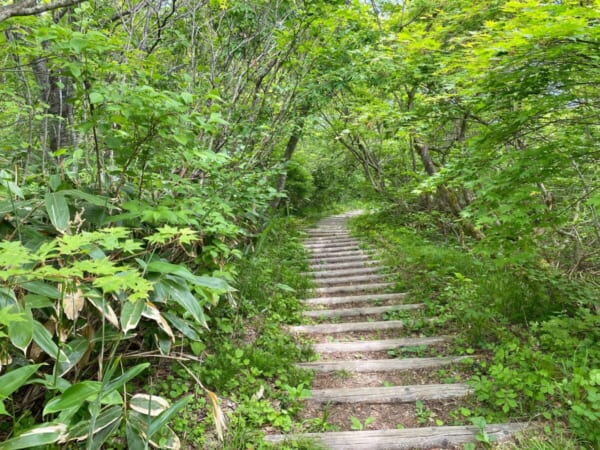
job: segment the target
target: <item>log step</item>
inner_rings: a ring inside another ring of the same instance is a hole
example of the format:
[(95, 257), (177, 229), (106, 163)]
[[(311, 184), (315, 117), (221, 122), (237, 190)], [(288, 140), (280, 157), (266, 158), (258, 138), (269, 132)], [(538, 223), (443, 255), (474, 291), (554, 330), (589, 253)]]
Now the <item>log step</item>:
[(349, 247), (332, 248), (326, 248), (315, 250), (309, 250), (310, 255), (308, 259), (315, 259), (323, 257), (347, 256), (364, 254), (368, 253), (368, 250), (366, 251), (362, 249), (357, 246), (353, 246)]
[(396, 283), (392, 282), (387, 282), (383, 283), (370, 283), (358, 285), (354, 285), (338, 286), (318, 288), (314, 289), (314, 292), (318, 294), (338, 294), (351, 293), (371, 291), (375, 291), (395, 286)]
[(320, 278), (315, 280), (316, 283), (321, 286), (332, 285), (353, 284), (357, 283), (370, 282), (375, 282), (379, 281), (384, 280), (389, 277), (379, 274), (368, 274), (366, 275), (342, 276), (326, 278)]
[(358, 244), (359, 242), (358, 240), (352, 237), (342, 237), (334, 238), (321, 237), (317, 238), (306, 238), (303, 242), (305, 246), (319, 246), (351, 244)]
[[(430, 427), (366, 431), (331, 432), (321, 433), (308, 433), (297, 435), (265, 435), (265, 440), (272, 443), (277, 443), (302, 439), (314, 440), (331, 450), (399, 450), (445, 448), (461, 445), (467, 443), (477, 443), (478, 428), (473, 426), (444, 426), (440, 427)], [(499, 441), (507, 440), (516, 433), (524, 431), (528, 424), (524, 423), (508, 423), (485, 425), (485, 432), (491, 439)]]
[(389, 371), (410, 370), (439, 367), (452, 364), (468, 358), (472, 358), (472, 356), (454, 356), (450, 357), (409, 358), (395, 359), (357, 360), (324, 361), (299, 363), (295, 366), (307, 369), (314, 370), (318, 372), (335, 372), (340, 371), (363, 372), (382, 372)]
[(363, 253), (358, 255), (334, 256), (325, 257), (311, 258), (309, 260), (310, 265), (313, 266), (316, 264), (325, 264), (341, 262), (354, 262), (363, 261), (369, 260), (370, 256)]
[(347, 296), (325, 297), (310, 298), (303, 300), (303, 303), (310, 305), (335, 305), (351, 303), (383, 301), (388, 300), (399, 300), (404, 299), (407, 295), (407, 293), (372, 293), (370, 294)]
[(369, 259), (357, 260), (355, 258), (349, 261), (337, 262), (330, 262), (332, 263), (323, 262), (313, 263), (309, 265), (313, 269), (317, 269), (336, 270), (354, 268), (362, 268), (372, 266), (377, 266), (381, 261), (374, 259)]
[(356, 268), (345, 269), (335, 270), (327, 270), (316, 272), (306, 272), (301, 275), (313, 277), (317, 281), (322, 278), (328, 278), (338, 276), (354, 276), (361, 275), (372, 274), (376, 273), (382, 269), (378, 267), (360, 267)]
[(403, 347), (422, 346), (443, 343), (449, 339), (445, 336), (437, 337), (415, 338), (403, 338), (395, 339), (375, 340), (340, 342), (317, 343), (312, 345), (313, 350), (317, 353), (330, 353), (353, 352), (358, 352), (381, 351)]
[(311, 230), (306, 232), (307, 236), (311, 238), (319, 237), (330, 238), (335, 238), (342, 237), (349, 238), (351, 237), (350, 233), (346, 230), (338, 229), (340, 230)]
[(320, 243), (304, 243), (304, 247), (308, 250), (312, 251), (317, 250), (328, 250), (326, 249), (332, 250), (357, 247), (360, 245), (358, 241), (354, 240), (349, 240), (345, 241), (339, 242), (334, 242), (326, 243), (328, 242)]
[(336, 403), (368, 403), (372, 404), (391, 403), (407, 403), (419, 400), (423, 401), (428, 400), (439, 400), (463, 397), (473, 392), (471, 388), (465, 384), (429, 384), (427, 385), (419, 385), (379, 387), (342, 388), (332, 389), (313, 390), (307, 399), (314, 402), (325, 403), (329, 402)]
[(336, 333), (360, 331), (373, 331), (380, 330), (401, 329), (406, 325), (407, 321), (395, 320), (390, 321), (362, 322), (339, 323), (337, 324), (331, 323), (312, 325), (301, 325), (288, 327), (289, 331), (296, 333), (306, 333), (321, 334)]
[(356, 256), (363, 256), (368, 255), (373, 252), (370, 252), (369, 250), (358, 249), (354, 250), (349, 250), (337, 252), (325, 252), (313, 254), (308, 258), (310, 263), (317, 260), (334, 258)]
[(422, 308), (425, 305), (416, 303), (415, 304), (393, 305), (370, 307), (339, 309), (329, 309), (304, 311), (303, 315), (307, 317), (320, 318), (343, 317), (361, 316), (382, 314), (383, 313), (392, 311), (411, 310)]
[(305, 248), (312, 250), (329, 249), (327, 248), (334, 249), (355, 246), (359, 246), (361, 243), (357, 240), (352, 238), (348, 238), (343, 240), (336, 240), (332, 242), (304, 242)]

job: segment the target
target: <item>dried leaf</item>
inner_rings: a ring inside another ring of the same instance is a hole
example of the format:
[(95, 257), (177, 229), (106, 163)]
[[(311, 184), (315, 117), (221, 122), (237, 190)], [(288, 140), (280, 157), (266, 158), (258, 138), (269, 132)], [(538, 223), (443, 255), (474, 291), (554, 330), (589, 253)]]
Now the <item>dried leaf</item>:
[(150, 302), (146, 302), (146, 303), (142, 316), (150, 319), (155, 321), (159, 326), (171, 339), (173, 341), (176, 339), (171, 328), (158, 309), (155, 305)]
[(226, 425), (225, 416), (219, 404), (219, 400), (215, 393), (209, 390), (207, 390), (208, 395), (211, 402), (212, 410), (213, 417), (217, 433), (219, 440), (223, 441), (224, 437), (224, 432), (227, 428)]
[(252, 397), (253, 400), (261, 400), (264, 394), (264, 387), (262, 384), (259, 389)]
[(87, 299), (103, 316), (108, 322), (116, 328), (119, 329), (119, 322), (118, 318), (116, 314), (110, 305), (102, 298), (92, 298), (88, 297)]
[(85, 301), (83, 293), (81, 289), (77, 288), (74, 292), (65, 292), (63, 296), (62, 303), (63, 310), (66, 317), (71, 321), (75, 321), (79, 315), (80, 312), (83, 308)]

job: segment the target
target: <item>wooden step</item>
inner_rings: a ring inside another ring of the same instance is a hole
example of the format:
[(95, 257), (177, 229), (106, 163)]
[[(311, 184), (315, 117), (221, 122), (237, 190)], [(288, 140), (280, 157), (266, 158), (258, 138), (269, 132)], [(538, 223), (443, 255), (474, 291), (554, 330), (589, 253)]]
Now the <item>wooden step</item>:
[(377, 372), (407, 370), (414, 370), (418, 369), (439, 367), (452, 364), (468, 358), (474, 358), (471, 356), (453, 356), (451, 357), (408, 358), (396, 359), (356, 360), (322, 361), (301, 363), (297, 363), (296, 366), (306, 369), (314, 370), (320, 372), (335, 372), (339, 371), (362, 372)]
[(344, 285), (329, 287), (317, 288), (313, 291), (318, 294), (326, 294), (324, 295), (333, 294), (356, 293), (360, 292), (375, 291), (395, 286), (396, 283), (392, 282), (386, 282), (382, 283), (368, 283), (356, 285)]
[(386, 339), (382, 340), (348, 341), (350, 342), (336, 342), (318, 343), (311, 346), (316, 353), (334, 353), (382, 351), (402, 347), (425, 346), (445, 342), (449, 338), (445, 336), (437, 337), (413, 338)]
[(325, 403), (329, 402), (336, 403), (404, 403), (429, 400), (439, 400), (463, 397), (473, 392), (471, 388), (465, 384), (428, 384), (426, 385), (419, 385), (380, 387), (343, 388), (331, 389), (312, 390), (311, 396), (306, 399), (314, 402)]
[(319, 262), (310, 264), (310, 267), (314, 270), (336, 270), (354, 268), (361, 268), (365, 267), (376, 266), (380, 264), (380, 261), (375, 259), (367, 259), (357, 260), (354, 258), (353, 260), (340, 262)]
[(374, 253), (371, 249), (363, 249), (357, 248), (359, 249), (350, 250), (327, 252), (311, 253), (309, 257), (309, 261), (320, 259), (334, 258), (337, 257), (349, 256), (366, 255)]
[(308, 333), (321, 334), (336, 333), (360, 331), (373, 331), (380, 330), (401, 329), (406, 325), (407, 321), (395, 320), (389, 321), (361, 322), (337, 323), (333, 323), (310, 325), (288, 326), (289, 331), (296, 333)]
[(345, 219), (344, 221), (339, 221), (332, 223), (320, 223), (313, 227), (306, 229), (309, 230), (332, 230), (330, 229), (337, 230), (347, 230), (346, 223)]
[(310, 262), (318, 260), (333, 258), (352, 256), (361, 256), (369, 254), (369, 250), (356, 249), (358, 250), (349, 250), (338, 252), (325, 252), (321, 253), (313, 254), (308, 258)]
[(338, 248), (356, 246), (361, 244), (357, 239), (345, 239), (343, 240), (336, 240), (329, 242), (304, 242), (304, 247), (310, 250), (317, 250), (325, 248)]
[(351, 237), (350, 233), (346, 230), (340, 229), (313, 229), (305, 232), (310, 237)]
[(308, 228), (308, 230), (313, 230), (334, 229), (342, 229), (346, 230), (347, 229), (346, 224), (346, 220), (336, 220), (338, 221), (328, 222), (320, 222), (316, 224), (312, 227)]
[(387, 312), (405, 310), (412, 310), (421, 308), (425, 305), (416, 303), (414, 304), (393, 305), (369, 307), (339, 309), (328, 309), (304, 311), (303, 315), (307, 317), (320, 318), (342, 317), (346, 317), (381, 314)]
[(332, 257), (328, 257), (310, 258), (309, 261), (310, 265), (313, 267), (318, 264), (326, 264), (342, 262), (354, 262), (365, 261), (369, 260), (370, 256), (363, 253), (363, 254), (359, 255), (343, 256)]
[[(265, 435), (265, 440), (272, 443), (277, 443), (301, 439), (306, 440), (313, 440), (331, 450), (404, 450), (419, 449), (448, 448), (468, 443), (477, 443), (478, 428), (473, 426), (444, 426), (440, 427), (432, 427), (363, 431), (308, 433), (297, 435)], [(516, 433), (521, 432), (528, 428), (528, 423), (508, 423), (485, 425), (485, 432), (492, 440), (501, 441), (509, 439)]]
[(331, 286), (347, 284), (353, 284), (369, 282), (376, 282), (384, 280), (389, 276), (378, 274), (367, 274), (365, 275), (352, 275), (323, 278), (316, 279), (315, 282), (320, 286)]
[(313, 243), (315, 244), (308, 243), (304, 243), (304, 247), (308, 250), (312, 251), (325, 250), (327, 249), (332, 250), (342, 249), (352, 247), (357, 247), (361, 244), (355, 240), (351, 240), (349, 241), (338, 242), (328, 243)]
[(352, 303), (369, 302), (392, 300), (400, 300), (405, 298), (408, 294), (406, 293), (372, 293), (360, 295), (327, 297), (320, 297), (304, 299), (302, 302), (308, 305), (335, 305)]
[(317, 281), (322, 278), (328, 278), (338, 276), (356, 276), (360, 275), (373, 274), (378, 272), (383, 269), (377, 267), (359, 267), (355, 268), (336, 270), (325, 270), (316, 272), (312, 272), (304, 273), (301, 275), (309, 276), (313, 278)]
[(319, 238), (308, 238), (303, 241), (304, 245), (314, 246), (327, 245), (332, 245), (353, 244), (358, 244), (358, 240), (352, 237), (329, 238), (325, 237)]
[(318, 238), (324, 240), (334, 240), (347, 239), (351, 239), (350, 235), (346, 233), (338, 233), (334, 234), (328, 233), (321, 233), (323, 234), (319, 234), (309, 235), (310, 239), (313, 239)]
[(361, 251), (360, 247), (356, 245), (347, 246), (334, 248), (328, 247), (316, 249), (308, 249), (312, 258), (323, 256), (343, 256), (347, 254), (347, 253), (354, 254)]

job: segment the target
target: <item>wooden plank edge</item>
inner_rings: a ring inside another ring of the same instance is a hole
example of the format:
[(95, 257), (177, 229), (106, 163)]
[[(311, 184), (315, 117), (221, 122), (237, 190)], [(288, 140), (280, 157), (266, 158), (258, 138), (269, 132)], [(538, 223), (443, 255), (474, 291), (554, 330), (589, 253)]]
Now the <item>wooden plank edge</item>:
[[(272, 443), (292, 442), (301, 439), (313, 440), (319, 442), (332, 450), (394, 450), (427, 449), (437, 447), (446, 448), (452, 445), (458, 445), (477, 441), (476, 436), (480, 429), (473, 426), (444, 426), (438, 427), (408, 428), (404, 429), (361, 431), (292, 434), (288, 435), (279, 434), (264, 436), (265, 441)], [(525, 431), (531, 424), (517, 421), (516, 423), (494, 424), (486, 425), (485, 430), (486, 434), (498, 441), (504, 441), (510, 439), (517, 433)]]

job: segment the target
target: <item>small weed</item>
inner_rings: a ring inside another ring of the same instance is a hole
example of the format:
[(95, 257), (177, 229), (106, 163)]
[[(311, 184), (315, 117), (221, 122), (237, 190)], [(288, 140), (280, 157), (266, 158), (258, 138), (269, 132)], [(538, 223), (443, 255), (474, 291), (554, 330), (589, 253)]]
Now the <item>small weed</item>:
[(426, 355), (429, 356), (434, 356), (436, 353), (434, 349), (425, 345), (421, 345), (419, 346), (413, 346), (401, 347), (394, 349), (388, 350), (388, 355), (399, 358), (408, 357), (422, 357)]
[(334, 425), (329, 423), (330, 403), (328, 402), (324, 407), (321, 417), (310, 419), (308, 422), (308, 431), (313, 432), (319, 432), (336, 431), (340, 428)]
[(365, 422), (361, 422), (357, 417), (353, 416), (350, 417), (351, 424), (350, 428), (353, 430), (357, 430), (358, 431), (366, 429), (369, 425), (375, 422), (375, 418), (372, 416), (367, 417), (364, 421)]
[(346, 370), (339, 370), (341, 371), (336, 371), (335, 373), (338, 378), (342, 380), (349, 379), (352, 375), (352, 373), (350, 371)]
[(419, 423), (422, 425), (426, 424), (436, 415), (430, 409), (425, 407), (421, 400), (417, 400), (415, 403), (415, 414)]
[(478, 442), (482, 444), (487, 448), (491, 447), (491, 444), (497, 440), (496, 436), (491, 436), (487, 434), (486, 429), (485, 430), (487, 424), (485, 418), (481, 417), (474, 417), (470, 419), (470, 420), (473, 425), (477, 428), (477, 432), (475, 437)]

